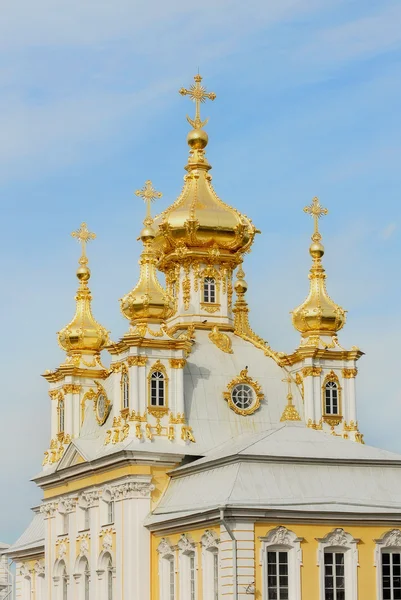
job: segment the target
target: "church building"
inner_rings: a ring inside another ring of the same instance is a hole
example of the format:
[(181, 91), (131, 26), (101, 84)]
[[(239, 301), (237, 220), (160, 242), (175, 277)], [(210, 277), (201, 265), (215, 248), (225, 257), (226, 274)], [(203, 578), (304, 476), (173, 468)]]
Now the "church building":
[[(56, 335), (66, 357), (56, 369), (43, 374), (49, 385), (51, 430), (40, 473), (33, 479), (43, 492), (42, 504), (34, 508), (31, 525), (7, 551), (16, 564), (16, 600), (401, 600), (401, 455), (365, 445), (357, 420), (357, 363), (363, 354), (357, 346), (343, 348), (339, 334), (346, 322), (346, 312), (327, 295), (320, 220), (327, 212), (316, 196), (304, 210), (311, 218), (309, 290), (306, 300), (292, 311), (292, 325), (300, 334), (298, 347), (290, 353), (274, 350), (250, 325), (245, 271), (258, 228), (249, 218), (220, 199), (213, 186), (206, 151), (208, 136), (199, 109), (206, 100), (215, 100), (198, 74), (190, 87), (179, 92), (194, 101), (195, 113), (187, 139), (189, 150), (183, 189), (173, 204), (152, 218), (151, 203), (161, 196), (149, 180), (136, 193), (148, 205), (141, 232), (140, 280), (120, 282), (128, 290), (119, 307), (127, 322), (126, 335), (113, 343), (106, 328), (93, 317), (87, 244), (96, 237), (84, 222), (72, 235), (81, 245), (75, 315)], [(265, 317), (254, 314), (253, 324)]]

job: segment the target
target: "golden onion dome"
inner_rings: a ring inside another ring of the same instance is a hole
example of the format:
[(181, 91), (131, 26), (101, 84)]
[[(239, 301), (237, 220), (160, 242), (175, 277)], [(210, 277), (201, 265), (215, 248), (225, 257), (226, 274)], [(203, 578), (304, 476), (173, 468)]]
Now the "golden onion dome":
[(326, 284), (326, 274), (321, 261), (324, 254), (324, 248), (321, 242), (321, 236), (318, 230), (318, 219), (329, 211), (320, 206), (318, 198), (314, 198), (310, 206), (305, 207), (304, 211), (312, 215), (315, 221), (315, 229), (312, 238), (312, 243), (309, 250), (313, 260), (309, 275), (310, 283), (310, 290), (308, 296), (304, 302), (292, 311), (292, 321), (294, 326), (302, 335), (308, 345), (317, 344), (320, 337), (325, 336), (333, 337), (344, 325), (346, 321), (346, 311), (334, 302), (327, 293)]
[(75, 354), (85, 354), (90, 355), (97, 354), (109, 344), (109, 332), (95, 320), (92, 313), (91, 306), (92, 297), (88, 284), (90, 277), (90, 270), (87, 265), (88, 261), (86, 254), (86, 246), (87, 242), (95, 238), (95, 234), (88, 231), (86, 223), (82, 223), (80, 229), (72, 234), (82, 245), (82, 255), (79, 261), (80, 266), (77, 271), (77, 277), (80, 282), (76, 297), (76, 312), (71, 322), (57, 333), (59, 345), (70, 355)]
[[(209, 172), (211, 167), (205, 155), (205, 150), (209, 138), (203, 127), (207, 121), (200, 121), (199, 105), (207, 98), (214, 99), (216, 95), (207, 92), (201, 84), (202, 77), (198, 74), (189, 90), (181, 89), (180, 93), (191, 97), (196, 103), (196, 115), (194, 120), (187, 118), (193, 128), (186, 137), (190, 149), (183, 189), (176, 201), (162, 213), (155, 218), (156, 236), (154, 246), (157, 252), (165, 257), (171, 253), (186, 251), (207, 252), (212, 248), (227, 253), (245, 252), (252, 245), (256, 230), (250, 219), (221, 200), (216, 193), (211, 183), (212, 178)], [(159, 266), (163, 269), (163, 259)]]
[(157, 197), (161, 196), (160, 192), (155, 192), (150, 181), (147, 181), (144, 188), (136, 192), (136, 194), (143, 197), (148, 204), (148, 211), (147, 216), (144, 221), (144, 227), (140, 235), (144, 248), (139, 261), (140, 269), (139, 281), (135, 287), (120, 300), (121, 311), (126, 318), (130, 320), (131, 325), (136, 325), (143, 322), (151, 323), (162, 322), (171, 316), (174, 311), (174, 301), (163, 288), (159, 282), (157, 277), (156, 270), (157, 259), (152, 244), (155, 238), (155, 231), (153, 227), (153, 221), (150, 215), (150, 203)]

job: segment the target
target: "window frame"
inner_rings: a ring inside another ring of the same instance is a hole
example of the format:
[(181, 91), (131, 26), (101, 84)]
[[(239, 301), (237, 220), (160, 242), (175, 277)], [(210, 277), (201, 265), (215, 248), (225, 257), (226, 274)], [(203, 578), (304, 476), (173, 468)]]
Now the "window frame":
[(65, 432), (65, 401), (64, 396), (60, 395), (57, 405), (57, 430), (59, 435), (64, 434)]
[(379, 539), (375, 540), (376, 544), (375, 551), (375, 560), (377, 588), (377, 600), (383, 600), (382, 573), (382, 552), (395, 553), (401, 554), (401, 529), (393, 529), (384, 533)]
[[(148, 378), (148, 392), (147, 411), (155, 417), (159, 417), (163, 416), (169, 412), (169, 398), (168, 394), (169, 390), (169, 380), (166, 368), (160, 360), (159, 360), (153, 364), (149, 371)], [(161, 373), (162, 377), (157, 381), (163, 381), (163, 391), (164, 401), (163, 405), (152, 405), (152, 383), (155, 379), (153, 377), (155, 373)]]
[[(176, 551), (174, 547), (167, 538), (163, 538), (159, 544), (157, 550), (159, 557), (159, 596), (160, 600), (176, 600), (177, 596), (177, 564)], [(173, 591), (171, 588), (171, 573), (172, 567), (174, 576), (173, 585)]]
[[(325, 377), (323, 381), (322, 388), (322, 419), (331, 426), (334, 427), (338, 425), (343, 419), (342, 393), (342, 389), (339, 378), (335, 372), (332, 369)], [(334, 414), (332, 413), (327, 413), (326, 408), (326, 391), (328, 383), (332, 383), (336, 384), (337, 390), (337, 395), (338, 413)]]
[(346, 532), (341, 528), (335, 528), (323, 538), (316, 538), (319, 543), (318, 550), (319, 581), (320, 589), (320, 600), (325, 600), (325, 569), (324, 556), (326, 551), (333, 552), (340, 552), (344, 553), (344, 567), (345, 589), (345, 600), (356, 600), (358, 597), (357, 579), (358, 575), (358, 544), (360, 540), (355, 538), (350, 534)]
[[(210, 600), (218, 600), (220, 591), (220, 564), (219, 545), (220, 541), (216, 533), (212, 530), (206, 530), (201, 538), (202, 554), (202, 566), (203, 588), (203, 595)], [(217, 558), (217, 591), (216, 588), (215, 564)]]
[(121, 398), (121, 410), (129, 412), (130, 407), (130, 380), (129, 373), (127, 369), (124, 364), (122, 371), (120, 380)]
[[(180, 597), (184, 598), (187, 600), (197, 600), (198, 596), (198, 554), (196, 545), (187, 534), (182, 534), (178, 542), (179, 556), (179, 583)], [(192, 581), (194, 585), (192, 589)]]
[(287, 552), (288, 556), (288, 595), (290, 600), (301, 600), (301, 577), (302, 555), (301, 543), (303, 539), (296, 536), (296, 534), (283, 526), (281, 526), (269, 531), (265, 536), (260, 538), (262, 544), (261, 547), (260, 564), (262, 567), (263, 598), (267, 600), (268, 596), (268, 564), (267, 560), (268, 556), (268, 552)]
[[(217, 290), (216, 277), (212, 275), (205, 275), (202, 280), (202, 304), (217, 304)], [(213, 296), (214, 298), (213, 300), (209, 299)]]

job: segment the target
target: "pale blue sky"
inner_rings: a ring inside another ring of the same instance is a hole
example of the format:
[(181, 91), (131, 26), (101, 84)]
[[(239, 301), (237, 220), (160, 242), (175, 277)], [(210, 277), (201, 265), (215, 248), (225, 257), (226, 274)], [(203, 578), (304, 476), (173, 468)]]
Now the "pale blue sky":
[(139, 248), (137, 241), (145, 206), (132, 194), (149, 177), (164, 194), (158, 208), (165, 208), (180, 192), (187, 154), (185, 115), (193, 110), (189, 100), (179, 96), (177, 89), (190, 84), (198, 66), (208, 89), (216, 92), (218, 100), (205, 106), (203, 114), (210, 116), (208, 158), (212, 164), (215, 188), (223, 199), (249, 215), (262, 231), (245, 263), (253, 323), (274, 348), (291, 352), (299, 340), (291, 325), (289, 311), (304, 299), (308, 285), (310, 220), (301, 210), (317, 194), (331, 214), (322, 221), (329, 294), (349, 311), (348, 322), (339, 340), (345, 345), (359, 345), (365, 352), (358, 378), (359, 423), (368, 443), (401, 452), (401, 387), (398, 379), (401, 293), (400, 277), (401, 41), (401, 2), (358, 0), (207, 0), (197, 5), (185, 1), (79, 0), (8, 0), (3, 3), (0, 24), (0, 176), (2, 223), (0, 262), (3, 286), (0, 302), (2, 320), (0, 466), (3, 484), (0, 499), (0, 540), (13, 542), (30, 518), (29, 507), (39, 501), (40, 494), (28, 479), (40, 470), (43, 453), (49, 442), (49, 402), (46, 383), (39, 374), (61, 362), (55, 333), (70, 320), (74, 310), (75, 270), (80, 248), (69, 235), (84, 219), (99, 238), (89, 247), (95, 316), (112, 331), (113, 340), (124, 334), (126, 323), (119, 313), (118, 299), (136, 283)]

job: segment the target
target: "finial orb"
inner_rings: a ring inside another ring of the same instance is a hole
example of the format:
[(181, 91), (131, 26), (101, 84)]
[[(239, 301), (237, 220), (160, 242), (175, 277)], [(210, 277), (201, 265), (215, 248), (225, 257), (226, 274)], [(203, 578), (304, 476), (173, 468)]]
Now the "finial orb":
[(313, 242), (310, 247), (309, 251), (312, 257), (314, 258), (321, 259), (324, 254), (324, 246), (319, 242)]
[(149, 242), (150, 241), (154, 239), (156, 234), (155, 231), (151, 225), (145, 225), (140, 234), (140, 238), (143, 243)]
[(238, 294), (245, 294), (248, 288), (248, 286), (247, 282), (243, 279), (239, 279), (235, 282), (234, 286), (235, 292)]
[(79, 281), (87, 282), (90, 278), (91, 273), (89, 268), (85, 265), (81, 265), (77, 270), (76, 274)]
[(188, 145), (193, 149), (203, 149), (207, 146), (208, 142), (208, 136), (207, 132), (202, 129), (193, 129), (188, 133), (187, 140)]

